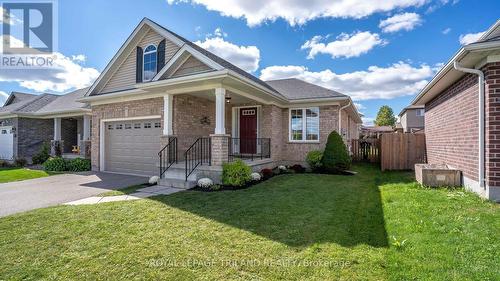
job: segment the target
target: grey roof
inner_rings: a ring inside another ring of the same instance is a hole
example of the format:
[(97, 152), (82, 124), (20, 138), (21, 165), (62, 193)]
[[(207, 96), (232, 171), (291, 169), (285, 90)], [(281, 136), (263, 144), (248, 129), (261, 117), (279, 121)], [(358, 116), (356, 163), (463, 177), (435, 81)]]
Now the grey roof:
[(88, 105), (75, 101), (79, 98), (83, 97), (88, 89), (89, 88), (84, 88), (63, 95), (45, 94), (36, 95), (21, 93), (12, 93), (15, 97), (14, 101), (6, 106), (0, 107), (0, 114), (50, 114), (52, 113), (78, 111), (88, 108)]
[(215, 62), (225, 68), (233, 71), (251, 80), (273, 92), (282, 98), (284, 97), (281, 93), (272, 87), (272, 86), (251, 74), (244, 70), (238, 67), (224, 59), (201, 47), (187, 39), (183, 37), (155, 22), (151, 20), (151, 21), (161, 28), (175, 36), (186, 44)]
[(14, 111), (28, 104), (32, 100), (37, 98), (37, 95), (28, 94), (26, 93), (12, 92), (11, 94), (6, 101), (5, 105), (1, 107), (0, 108), (0, 113), (9, 113)]
[(80, 109), (84, 109), (89, 108), (87, 104), (75, 101), (84, 96), (89, 88), (83, 88), (57, 97), (55, 100), (41, 108), (36, 112), (42, 114), (54, 112), (71, 111), (76, 111)]
[(347, 98), (348, 96), (332, 90), (294, 78), (285, 79), (266, 81), (266, 82), (289, 100), (305, 99), (322, 98)]

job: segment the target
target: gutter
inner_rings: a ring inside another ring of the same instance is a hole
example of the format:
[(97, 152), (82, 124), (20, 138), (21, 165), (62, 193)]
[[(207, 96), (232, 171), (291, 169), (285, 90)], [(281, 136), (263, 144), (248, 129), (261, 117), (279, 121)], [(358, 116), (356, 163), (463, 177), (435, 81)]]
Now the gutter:
[(341, 117), (341, 114), (342, 110), (350, 106), (351, 106), (352, 103), (350, 99), (349, 100), (348, 104), (345, 104), (347, 105), (341, 107), (339, 110), (339, 133), (342, 135)]
[(478, 142), (479, 146), (479, 160), (478, 164), (479, 176), (479, 181), (480, 187), (485, 188), (485, 96), (484, 73), (477, 69), (465, 68), (461, 66), (457, 61), (454, 61), (454, 68), (459, 71), (478, 75), (479, 99), (479, 138)]

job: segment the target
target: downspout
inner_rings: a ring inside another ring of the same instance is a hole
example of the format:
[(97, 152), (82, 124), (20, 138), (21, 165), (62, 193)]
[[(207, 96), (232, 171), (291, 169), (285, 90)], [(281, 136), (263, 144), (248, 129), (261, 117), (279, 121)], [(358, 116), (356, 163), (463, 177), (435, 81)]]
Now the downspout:
[(454, 61), (454, 68), (459, 71), (478, 75), (479, 97), (479, 161), (478, 165), (479, 175), (479, 181), (480, 187), (485, 188), (485, 105), (485, 101), (484, 93), (485, 95), (484, 78), (484, 73), (477, 69), (465, 68), (461, 66), (458, 62)]
[(338, 125), (339, 129), (339, 133), (341, 134), (342, 137), (342, 134), (341, 115), (342, 110), (348, 107), (352, 104), (351, 100), (349, 98), (349, 101), (347, 105), (343, 106), (339, 109), (339, 127)]

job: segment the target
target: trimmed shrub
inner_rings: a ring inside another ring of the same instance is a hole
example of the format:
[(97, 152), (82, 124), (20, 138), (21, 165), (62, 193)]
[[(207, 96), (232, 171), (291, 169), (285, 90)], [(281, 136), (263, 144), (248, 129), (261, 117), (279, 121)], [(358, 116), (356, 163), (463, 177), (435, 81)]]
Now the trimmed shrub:
[(66, 166), (67, 171), (75, 172), (90, 171), (91, 169), (91, 164), (90, 160), (81, 158), (76, 158), (67, 161)]
[(65, 171), (67, 167), (66, 166), (66, 161), (64, 161), (64, 159), (60, 157), (52, 157), (42, 164), (44, 170), (49, 171)]
[(268, 168), (266, 168), (261, 170), (261, 173), (264, 179), (266, 179), (271, 178), (274, 174), (273, 170)]
[(32, 163), (36, 165), (37, 164), (42, 164), (49, 159), (50, 155), (49, 152), (50, 148), (48, 143), (44, 143), (41, 147), (39, 152), (32, 157)]
[(305, 168), (301, 165), (300, 164), (296, 164), (290, 167), (290, 169), (294, 171), (296, 173), (303, 173), (305, 172)]
[(339, 173), (350, 168), (351, 164), (351, 158), (348, 152), (347, 148), (340, 135), (334, 130), (328, 137), (327, 143), (325, 149), (322, 160), (323, 168), (326, 172), (333, 173)]
[(6, 161), (2, 160), (0, 160), (0, 167), (5, 168), (12, 167), (12, 164)]
[(308, 153), (306, 157), (306, 161), (311, 169), (314, 171), (317, 171), (321, 169), (323, 165), (322, 163), (323, 153), (322, 151), (318, 150), (313, 150), (309, 152)]
[(27, 160), (24, 158), (16, 158), (14, 161), (14, 166), (17, 167), (25, 167), (27, 164)]
[(222, 181), (224, 185), (233, 186), (242, 186), (251, 180), (252, 169), (241, 160), (237, 158), (237, 160), (231, 163), (224, 163), (223, 166), (222, 177)]

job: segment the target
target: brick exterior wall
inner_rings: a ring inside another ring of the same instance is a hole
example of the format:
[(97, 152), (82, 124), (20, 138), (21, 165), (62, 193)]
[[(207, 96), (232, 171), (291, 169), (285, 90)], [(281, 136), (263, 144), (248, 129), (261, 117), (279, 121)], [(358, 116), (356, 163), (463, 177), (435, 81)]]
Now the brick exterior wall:
[(133, 117), (137, 117), (157, 115), (161, 115), (163, 120), (163, 98), (152, 98), (148, 99), (125, 102), (101, 105), (92, 106), (92, 122), (91, 145), (91, 154), (92, 170), (99, 170), (100, 131), (100, 123), (102, 119), (126, 118)]
[[(274, 161), (287, 163), (304, 163), (306, 155), (310, 150), (324, 149), (328, 135), (332, 131), (338, 129), (338, 114), (339, 106), (320, 106), (320, 141), (316, 143), (289, 143), (289, 109), (270, 105), (263, 105), (261, 109), (259, 129), (261, 138), (271, 138), (271, 156)], [(173, 135), (178, 138), (178, 157), (182, 162), (184, 151), (199, 137), (207, 137), (214, 133), (215, 125), (215, 103), (207, 99), (186, 95), (174, 95), (173, 100)], [(94, 106), (92, 108), (92, 164), (94, 171), (99, 169), (99, 129), (101, 119), (107, 119), (159, 115), (163, 117), (163, 98), (155, 98), (136, 101)], [(232, 134), (232, 107), (241, 105), (226, 104), (226, 134)], [(162, 138), (161, 143), (165, 144), (168, 139)], [(244, 106), (249, 106), (257, 104), (247, 104)]]
[(18, 147), (14, 151), (14, 155), (18, 158), (25, 158), (29, 161), (31, 161), (31, 157), (39, 151), (44, 142), (49, 142), (53, 139), (54, 127), (54, 123), (53, 119), (41, 119), (21, 118), (17, 118), (17, 127), (16, 136), (14, 141), (14, 145)]
[(282, 135), (281, 139), (282, 143), (282, 159), (285, 163), (304, 162), (306, 158), (307, 153), (312, 150), (323, 150), (325, 146), (329, 134), (334, 130), (338, 131), (338, 114), (339, 106), (319, 106), (320, 116), (320, 139), (319, 143), (294, 143), (289, 141), (289, 109), (282, 109)]
[(63, 141), (63, 153), (72, 153), (73, 146), (78, 145), (78, 140), (77, 136), (78, 132), (78, 123), (76, 119), (64, 119), (64, 117), (61, 121), (61, 138)]
[[(428, 163), (435, 164), (447, 164), (462, 171), (463, 175), (477, 184), (478, 178), (478, 132), (479, 128), (478, 105), (478, 80), (477, 75), (467, 74), (465, 76), (442, 92), (431, 101), (426, 104), (425, 111), (425, 122), (426, 144)], [(485, 162), (486, 171), (485, 176), (487, 187), (500, 187), (500, 101), (500, 63), (491, 63), (486, 65), (481, 69), (485, 75), (485, 137), (486, 141)], [(487, 194), (480, 194), (487, 197)]]

